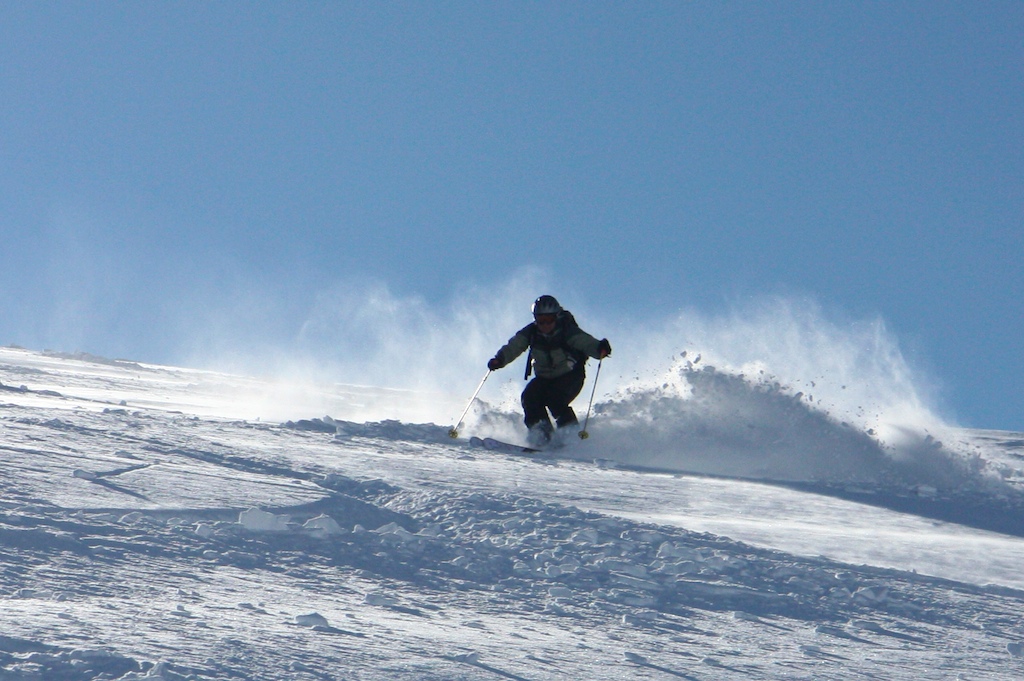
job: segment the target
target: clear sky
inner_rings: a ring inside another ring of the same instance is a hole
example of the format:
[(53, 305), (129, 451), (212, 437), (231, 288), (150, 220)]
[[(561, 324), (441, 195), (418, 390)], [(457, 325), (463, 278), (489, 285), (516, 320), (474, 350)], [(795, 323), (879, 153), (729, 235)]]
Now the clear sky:
[(946, 411), (963, 425), (1024, 430), (1024, 314), (1024, 2), (416, 2), (140, 2), (0, 2), (0, 342), (169, 363), (180, 359), (195, 320), (239, 327), (271, 344), (299, 333), (313, 301), (339, 286), (385, 286), (398, 300), (417, 299), (441, 311), (466, 286), (500, 297), (523, 271), (540, 271), (553, 288), (588, 308), (639, 320), (666, 318), (687, 307), (712, 316), (769, 295), (816, 301), (832, 318), (882, 319), (912, 363), (936, 379)]

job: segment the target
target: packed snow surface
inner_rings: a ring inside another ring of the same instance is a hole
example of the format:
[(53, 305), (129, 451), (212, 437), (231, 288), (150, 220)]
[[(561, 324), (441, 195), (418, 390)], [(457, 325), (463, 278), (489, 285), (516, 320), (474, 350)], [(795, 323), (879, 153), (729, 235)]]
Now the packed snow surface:
[(433, 425), (402, 418), (430, 403), (454, 420), (463, 405), (451, 397), (344, 385), (301, 386), (208, 372), (2, 347), (0, 358), (0, 598), (0, 679), (772, 679), (1006, 679), (1024, 676), (1024, 576), (1023, 435), (891, 423), (876, 427), (827, 412), (802, 393), (760, 378), (681, 363), (673, 381), (618, 391), (596, 403), (585, 440), (571, 438), (548, 459), (470, 448), (469, 435), (521, 438), (517, 415), (480, 402), (452, 440), (443, 415)]

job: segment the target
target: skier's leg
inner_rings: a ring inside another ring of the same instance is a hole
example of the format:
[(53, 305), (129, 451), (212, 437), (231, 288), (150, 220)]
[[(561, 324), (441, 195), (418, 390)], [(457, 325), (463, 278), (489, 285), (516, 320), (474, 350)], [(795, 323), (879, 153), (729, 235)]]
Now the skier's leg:
[(524, 412), (524, 422), (528, 429), (532, 429), (538, 426), (545, 427), (549, 431), (553, 429), (546, 408), (550, 380), (535, 378), (526, 386), (522, 394), (521, 401)]
[(565, 406), (555, 417), (556, 421), (555, 422), (557, 428), (560, 429), (569, 426), (578, 426), (579, 424), (578, 419), (575, 412), (571, 406)]
[(524, 411), (524, 422), (529, 430), (527, 438), (532, 446), (544, 446), (549, 442), (554, 429), (547, 412), (546, 405), (550, 388), (550, 380), (537, 377), (533, 379), (523, 391), (521, 400)]
[(552, 381), (551, 389), (548, 394), (549, 399), (547, 406), (556, 420), (557, 428), (579, 424), (576, 415), (570, 404), (578, 395), (581, 391), (585, 381), (585, 374), (582, 365), (577, 369)]

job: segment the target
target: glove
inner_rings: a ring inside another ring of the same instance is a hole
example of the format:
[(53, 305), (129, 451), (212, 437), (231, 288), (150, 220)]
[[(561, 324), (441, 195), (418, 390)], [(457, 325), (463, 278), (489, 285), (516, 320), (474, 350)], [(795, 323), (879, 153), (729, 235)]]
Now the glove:
[(494, 357), (487, 362), (487, 366), (489, 370), (494, 371), (499, 370), (503, 366), (499, 357)]
[(612, 350), (609, 342), (606, 338), (599, 341), (598, 354), (598, 359), (603, 359), (611, 355)]

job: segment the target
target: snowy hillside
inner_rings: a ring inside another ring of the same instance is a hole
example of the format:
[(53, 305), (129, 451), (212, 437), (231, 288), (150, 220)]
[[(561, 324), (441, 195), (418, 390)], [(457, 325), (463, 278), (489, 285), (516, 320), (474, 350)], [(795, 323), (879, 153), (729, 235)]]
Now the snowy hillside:
[[(626, 388), (597, 403), (587, 440), (573, 442), (551, 461), (471, 449), (466, 435), (518, 436), (518, 416), (486, 404), (472, 411), (459, 441), (446, 435), (465, 399), (369, 387), (285, 384), (208, 372), (0, 347), (0, 679), (517, 679), (779, 679), (1002, 680), (1024, 676), (1024, 491), (1024, 434), (845, 423), (799, 391), (688, 361), (675, 368), (679, 382)], [(427, 405), (437, 412), (434, 425), (411, 421)]]

